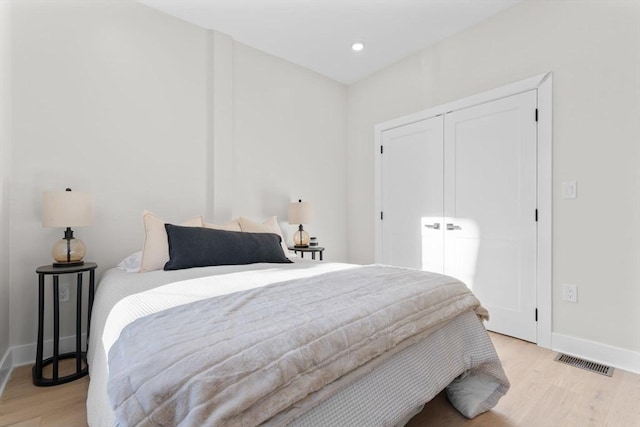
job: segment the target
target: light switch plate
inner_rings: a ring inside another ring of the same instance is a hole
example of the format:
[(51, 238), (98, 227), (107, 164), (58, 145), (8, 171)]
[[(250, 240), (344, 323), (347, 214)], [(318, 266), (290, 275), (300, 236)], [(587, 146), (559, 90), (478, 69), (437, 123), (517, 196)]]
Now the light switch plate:
[(567, 181), (562, 183), (562, 195), (563, 199), (573, 199), (577, 198), (577, 182), (575, 181)]

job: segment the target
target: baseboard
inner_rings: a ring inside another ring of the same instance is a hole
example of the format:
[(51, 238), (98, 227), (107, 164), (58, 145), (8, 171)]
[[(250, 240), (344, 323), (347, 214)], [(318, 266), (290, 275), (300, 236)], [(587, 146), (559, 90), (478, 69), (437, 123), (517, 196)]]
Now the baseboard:
[[(0, 395), (1, 397), (7, 382), (13, 368), (25, 365), (34, 364), (37, 347), (35, 342), (25, 345), (10, 347), (3, 357), (0, 363)], [(75, 351), (76, 341), (76, 335), (59, 338), (59, 353), (61, 354)], [(53, 352), (53, 340), (51, 339), (43, 342), (43, 353), (45, 358), (50, 357)], [(81, 338), (82, 348), (86, 348), (86, 334), (82, 334)]]
[(564, 353), (617, 368), (635, 373), (640, 373), (640, 352), (625, 349), (583, 339), (556, 333), (552, 333), (552, 350)]

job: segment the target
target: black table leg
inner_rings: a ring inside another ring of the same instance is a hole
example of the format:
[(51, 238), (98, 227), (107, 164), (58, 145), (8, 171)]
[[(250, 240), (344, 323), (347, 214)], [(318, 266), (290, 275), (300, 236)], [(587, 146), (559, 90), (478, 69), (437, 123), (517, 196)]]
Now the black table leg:
[[(38, 378), (42, 378), (43, 360), (43, 338), (44, 316), (44, 286), (45, 278), (43, 274), (39, 274), (39, 308), (38, 327), (37, 350), (35, 367), (36, 377)], [(35, 384), (35, 377), (34, 382)]]
[(53, 300), (54, 322), (53, 362), (53, 371), (52, 378), (54, 381), (58, 380), (58, 370), (59, 342), (59, 278), (56, 274), (53, 277)]
[(92, 309), (94, 300), (95, 276), (95, 270), (90, 270), (89, 285), (88, 304), (87, 327), (86, 340), (87, 352), (88, 350), (89, 341), (90, 333), (91, 321)]
[(77, 284), (76, 307), (76, 372), (80, 372), (82, 368), (81, 347), (81, 334), (82, 310), (82, 289), (83, 273), (77, 273)]

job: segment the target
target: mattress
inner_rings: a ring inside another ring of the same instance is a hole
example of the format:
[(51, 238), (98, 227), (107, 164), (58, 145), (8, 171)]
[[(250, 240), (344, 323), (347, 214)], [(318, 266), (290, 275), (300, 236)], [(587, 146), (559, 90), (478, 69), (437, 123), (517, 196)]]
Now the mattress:
[[(388, 357), (379, 357), (360, 367), (332, 385), (332, 392), (303, 413), (296, 413), (292, 424), (307, 426), (346, 425), (402, 425), (421, 408), (423, 404), (449, 385), (455, 390), (456, 381), (483, 378), (484, 389), (480, 390), (475, 399), (457, 399), (455, 391), (451, 399), (467, 417), (494, 405), (509, 386), (494, 349), (480, 320), (473, 311), (467, 311), (449, 322), (409, 343), (400, 351)], [(113, 410), (107, 396), (108, 369), (108, 351), (118, 337), (119, 331), (135, 319), (175, 305), (184, 304), (206, 297), (197, 289), (179, 293), (171, 284), (181, 282), (181, 290), (185, 280), (208, 276), (220, 276), (220, 280), (232, 283), (226, 292), (223, 288), (220, 293), (231, 292), (241, 283), (245, 286), (260, 286), (298, 277), (305, 277), (354, 267), (347, 264), (325, 263), (299, 260), (295, 263), (282, 265), (264, 264), (199, 268), (175, 271), (156, 271), (142, 274), (128, 273), (115, 269), (106, 271), (97, 289), (93, 312), (88, 358), (91, 379), (87, 402), (88, 423), (92, 426), (112, 426), (116, 424)], [(290, 413), (273, 418), (268, 424), (281, 425), (284, 419), (291, 420)], [(139, 298), (150, 293), (158, 294), (158, 299)], [(290, 408), (295, 412), (300, 408)]]

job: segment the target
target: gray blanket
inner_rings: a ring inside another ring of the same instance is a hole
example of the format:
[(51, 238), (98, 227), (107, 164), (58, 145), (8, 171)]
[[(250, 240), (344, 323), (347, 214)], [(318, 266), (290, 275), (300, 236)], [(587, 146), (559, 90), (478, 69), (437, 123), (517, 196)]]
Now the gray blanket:
[(180, 306), (137, 320), (126, 328), (110, 352), (109, 396), (120, 425), (259, 425), (293, 405), (303, 405), (307, 397), (371, 360), (394, 349), (405, 340), (436, 328), (461, 313), (474, 309), (480, 310), (478, 301), (463, 284), (449, 277), (418, 271), (376, 266), (370, 266), (281, 283)]

